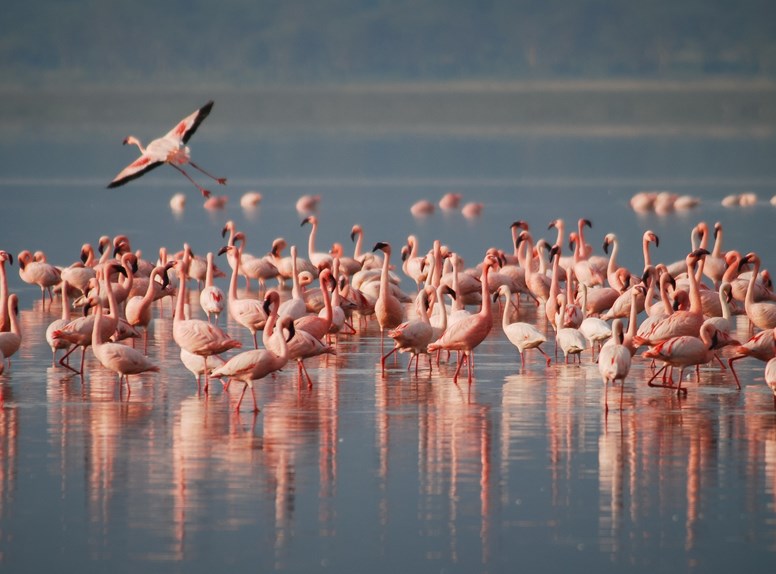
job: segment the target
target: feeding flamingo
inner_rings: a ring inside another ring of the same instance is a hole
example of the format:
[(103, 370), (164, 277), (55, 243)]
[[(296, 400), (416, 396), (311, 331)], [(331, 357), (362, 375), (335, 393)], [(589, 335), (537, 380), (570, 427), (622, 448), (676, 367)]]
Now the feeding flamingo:
[(136, 179), (155, 168), (166, 163), (182, 173), (206, 198), (210, 196), (210, 191), (200, 186), (181, 166), (188, 164), (220, 184), (225, 185), (226, 179), (213, 176), (191, 161), (189, 148), (185, 145), (203, 121), (209, 114), (213, 106), (214, 101), (209, 101), (199, 109), (179, 122), (175, 127), (162, 137), (153, 140), (144, 148), (139, 140), (133, 136), (129, 136), (123, 141), (124, 145), (131, 144), (136, 145), (141, 152), (141, 156), (125, 168), (108, 184), (107, 188), (114, 188), (125, 184), (132, 180)]

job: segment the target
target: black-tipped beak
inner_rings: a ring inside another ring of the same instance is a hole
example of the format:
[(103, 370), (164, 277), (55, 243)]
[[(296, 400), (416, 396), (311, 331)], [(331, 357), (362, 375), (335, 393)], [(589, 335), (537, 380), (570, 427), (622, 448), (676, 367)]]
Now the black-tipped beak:
[(219, 256), (224, 254), (225, 253), (229, 250), (229, 246), (223, 246), (223, 247), (219, 249), (218, 254)]
[(270, 314), (270, 309), (271, 301), (270, 299), (265, 297), (264, 301), (262, 306), (264, 311), (265, 315), (269, 316)]
[(374, 247), (372, 251), (374, 252), (375, 251), (384, 249), (389, 244), (382, 242), (377, 242)]
[(80, 260), (85, 264), (86, 263), (88, 259), (88, 255), (86, 251), (82, 249), (81, 252), (80, 256)]
[(672, 307), (674, 311), (678, 311), (679, 309), (679, 303), (677, 299), (675, 298), (672, 304)]
[(306, 224), (310, 222), (310, 217), (304, 218), (301, 222), (300, 226), (304, 226)]
[(221, 234), (222, 238), (225, 238), (228, 231), (228, 228), (225, 226), (222, 230)]
[(548, 228), (548, 230), (556, 227), (556, 223), (555, 221), (551, 221), (548, 225), (547, 230)]
[(456, 292), (450, 287), (448, 286), (446, 286), (445, 293), (449, 294), (455, 300), (457, 296)]
[(656, 235), (654, 235), (654, 240), (656, 248), (657, 247), (659, 247), (659, 243), (660, 241), (658, 236)]
[(698, 248), (700, 249), (697, 249), (691, 253), (691, 256), (698, 258), (705, 256), (710, 254), (711, 253), (707, 250), (703, 248)]
[(8, 255), (10, 265), (13, 265), (14, 263), (14, 258), (12, 254), (12, 253), (9, 252)]
[(355, 242), (357, 236), (357, 232), (356, 231), (352, 231), (350, 235), (351, 241), (354, 242)]
[(291, 341), (295, 334), (295, 327), (293, 322), (289, 322), (288, 327), (287, 326), (289, 333), (288, 337), (286, 340), (287, 343)]
[(608, 240), (605, 240), (603, 244), (603, 250), (608, 256), (608, 250), (609, 244)]
[(125, 277), (128, 276), (127, 270), (121, 265), (115, 264), (117, 265), (112, 265), (112, 269), (117, 272), (123, 274)]
[(592, 223), (591, 221), (587, 219), (583, 219), (582, 222), (583, 226), (587, 226), (587, 227), (592, 229)]

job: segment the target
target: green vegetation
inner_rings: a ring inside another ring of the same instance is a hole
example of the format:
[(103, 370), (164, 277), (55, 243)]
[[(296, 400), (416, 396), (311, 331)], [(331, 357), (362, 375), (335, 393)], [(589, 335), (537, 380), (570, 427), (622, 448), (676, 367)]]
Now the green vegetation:
[(156, 84), (170, 82), (186, 85), (206, 83), (239, 86), (266, 84), (403, 82), (595, 78), (706, 78), (710, 76), (772, 77), (776, 75), (776, 2), (769, 0), (323, 0), (37, 0), (5, 1), (0, 27), (0, 83), (7, 85), (69, 84), (78, 85)]

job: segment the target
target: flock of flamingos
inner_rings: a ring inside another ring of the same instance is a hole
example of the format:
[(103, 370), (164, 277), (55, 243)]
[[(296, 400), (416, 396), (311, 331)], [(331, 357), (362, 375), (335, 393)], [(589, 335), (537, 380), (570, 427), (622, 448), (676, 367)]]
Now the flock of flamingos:
[[(353, 256), (346, 255), (340, 243), (325, 251), (316, 250), (317, 217), (312, 214), (301, 222), (311, 227), (306, 258), (277, 238), (266, 256), (245, 252), (246, 236), (230, 221), (223, 228), (224, 243), (217, 255), (225, 256), (231, 271), (226, 294), (213, 281), (224, 274), (216, 267), (214, 253), (196, 257), (188, 246), (174, 255), (160, 249), (158, 262), (146, 261), (132, 250), (129, 237), (100, 238), (97, 254), (90, 244), (83, 245), (80, 261), (64, 267), (48, 263), (43, 252), (21, 251), (16, 257), (21, 280), (41, 287), (44, 313), (55, 289), (62, 300), (62, 317), (52, 321), (45, 333), (54, 361), (82, 376), (87, 349), (129, 389), (129, 376), (160, 369), (147, 356), (147, 329), (166, 297), (174, 300), (173, 337), (180, 348), (181, 361), (207, 388), (211, 379), (244, 383), (235, 408), (239, 412), (247, 388), (251, 389), (254, 413), (259, 411), (252, 385), (296, 360), (299, 380), (312, 385), (304, 360), (336, 351), (336, 339), (363, 329), (366, 321), (375, 320), (380, 328), (381, 370), (385, 372), (387, 359), (396, 352), (408, 353), (417, 377), (421, 355), (430, 370), (443, 353), (457, 352), (455, 385), (466, 363), (468, 384), (472, 383), (475, 350), (497, 328), (520, 353), (523, 366), (530, 353), (539, 353), (549, 369), (553, 359), (542, 346), (554, 341), (554, 357), (580, 361), (582, 352), (588, 351), (597, 363), (605, 389), (620, 382), (621, 391), (636, 353), (656, 365), (648, 384), (686, 394), (684, 370), (694, 367), (698, 379), (701, 365), (716, 361), (723, 370), (722, 352), (740, 389), (733, 362), (747, 356), (766, 362), (765, 379), (776, 397), (776, 294), (757, 254), (722, 250), (722, 226), (700, 223), (692, 229), (698, 245), (682, 260), (671, 264), (653, 263), (649, 248), (660, 240), (651, 230), (643, 234), (644, 269), (634, 270), (617, 265), (618, 237), (608, 233), (600, 255), (585, 240), (586, 219), (578, 220), (576, 230), (567, 234), (562, 219), (549, 222), (558, 234), (554, 244), (534, 237), (526, 221), (513, 222), (511, 249), (487, 248), (479, 265), (469, 268), (438, 240), (424, 253), (412, 235), (396, 254), (390, 244), (378, 241), (370, 252), (363, 249), (363, 228), (352, 227)], [(165, 163), (182, 172), (207, 198), (210, 194), (181, 167), (188, 164), (223, 185), (227, 180), (213, 177), (191, 161), (186, 143), (213, 107), (211, 101), (144, 148), (132, 135), (123, 142), (137, 145), (142, 154), (108, 185), (122, 185)], [(23, 343), (18, 317), (18, 295), (9, 292), (6, 263), (14, 265), (13, 254), (0, 250), (0, 373)], [(241, 350), (242, 342), (219, 327), (224, 312), (251, 335), (254, 349)], [(747, 341), (735, 341), (735, 321), (738, 314), (747, 315), (753, 336)], [(197, 319), (188, 292), (191, 279), (199, 282), (199, 304), (207, 319)], [(537, 307), (538, 325), (519, 320), (525, 305)], [(401, 290), (402, 274), (417, 287), (411, 294)], [(258, 291), (250, 291), (250, 282), (258, 282)], [(567, 243), (573, 253), (562, 255)], [(243, 280), (247, 290), (237, 290)]]

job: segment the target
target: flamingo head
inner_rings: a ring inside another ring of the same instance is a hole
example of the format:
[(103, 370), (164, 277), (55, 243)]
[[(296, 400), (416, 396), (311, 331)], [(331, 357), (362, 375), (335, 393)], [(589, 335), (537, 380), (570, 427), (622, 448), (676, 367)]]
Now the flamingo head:
[(510, 228), (516, 228), (521, 229), (525, 231), (529, 231), (529, 226), (525, 221), (521, 220), (518, 220), (513, 222), (510, 226)]
[(584, 227), (585, 226), (592, 229), (592, 223), (589, 219), (582, 218), (578, 220), (578, 225), (580, 229)]
[(605, 236), (603, 244), (603, 249), (606, 254), (610, 253), (609, 252), (609, 245), (613, 243), (615, 240), (615, 235), (612, 233), (610, 233)]
[(649, 230), (648, 230), (644, 233), (643, 237), (643, 241), (646, 242), (654, 242), (656, 247), (659, 247), (659, 238), (653, 231)]
[(384, 253), (388, 253), (390, 250), (390, 246), (388, 243), (384, 242), (377, 242), (374, 247), (373, 246), (372, 252), (379, 250), (383, 251)]
[(235, 228), (235, 224), (232, 220), (228, 220), (230, 221), (227, 221), (222, 229), (221, 234), (222, 238), (226, 237), (227, 233), (232, 232), (234, 232)]

